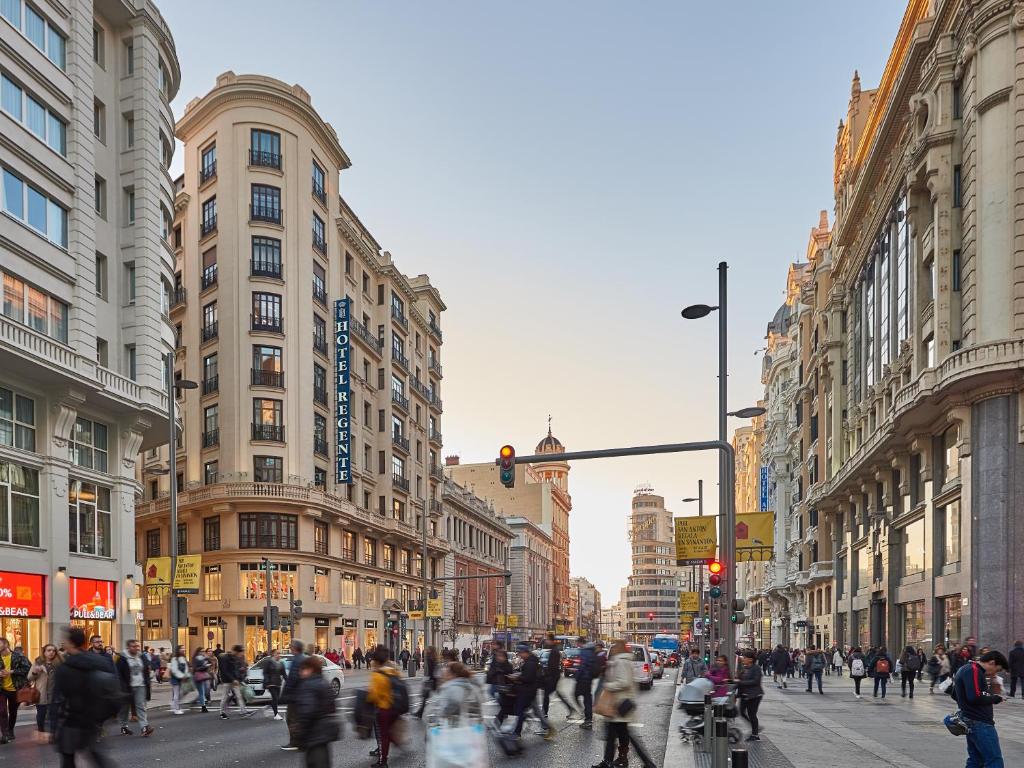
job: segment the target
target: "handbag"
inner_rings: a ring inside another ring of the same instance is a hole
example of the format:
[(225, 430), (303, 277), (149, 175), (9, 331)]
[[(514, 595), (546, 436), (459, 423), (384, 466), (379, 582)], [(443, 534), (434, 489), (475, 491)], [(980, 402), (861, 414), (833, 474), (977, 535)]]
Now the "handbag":
[[(606, 718), (614, 718), (619, 716), (618, 709), (614, 703), (614, 694), (603, 687), (597, 701), (592, 708), (594, 712)], [(629, 700), (625, 700), (624, 703)]]
[(617, 708), (617, 712), (620, 717), (627, 717), (636, 707), (636, 705), (632, 699), (622, 699)]
[(240, 692), (246, 704), (251, 703), (256, 698), (254, 688), (247, 683), (240, 686)]
[(454, 726), (435, 725), (428, 730), (426, 768), (485, 768), (489, 765), (485, 730), (483, 723), (475, 722), (469, 724)]
[(181, 679), (180, 682), (180, 693), (182, 696), (187, 695), (196, 691), (196, 687), (192, 677), (188, 676)]
[(39, 704), (40, 698), (40, 691), (33, 685), (27, 685), (17, 690), (16, 697), (16, 702), (20, 704), (29, 705)]
[(960, 710), (948, 715), (943, 719), (943, 723), (949, 732), (955, 736), (966, 736), (971, 730), (968, 722), (964, 719)]

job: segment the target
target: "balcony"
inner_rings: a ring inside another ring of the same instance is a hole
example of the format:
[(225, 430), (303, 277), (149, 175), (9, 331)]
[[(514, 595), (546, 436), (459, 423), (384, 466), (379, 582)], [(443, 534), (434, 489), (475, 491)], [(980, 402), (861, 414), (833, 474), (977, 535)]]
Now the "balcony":
[(218, 280), (218, 270), (216, 264), (204, 268), (201, 278), (201, 289), (205, 290), (217, 284)]
[(371, 553), (364, 553), (363, 561), (365, 565), (367, 565), (376, 567), (376, 558), (375, 554)]
[(810, 583), (810, 570), (802, 570), (795, 573), (795, 585), (799, 587), (806, 586)]
[(257, 386), (271, 387), (280, 388), (284, 387), (284, 371), (265, 370), (254, 367), (251, 371), (251, 384)]
[(341, 551), (341, 559), (353, 562), (355, 561), (355, 550), (352, 548), (345, 548), (343, 547)]
[(283, 333), (283, 319), (280, 317), (251, 314), (251, 323), (250, 327), (252, 331)]
[(201, 237), (205, 237), (211, 234), (217, 230), (217, 217), (215, 214), (208, 217), (202, 221), (200, 231)]
[(393, 348), (392, 353), (393, 362), (408, 373), (409, 371), (409, 362), (407, 357), (400, 351)]
[(409, 382), (410, 388), (424, 400), (429, 402), (430, 395), (430, 391), (417, 377), (412, 377)]
[(444, 476), (443, 470), (441, 466), (437, 465), (434, 465), (430, 467), (429, 473), (432, 478), (439, 480), (443, 480)]
[(326, 257), (327, 255), (327, 245), (325, 237), (316, 231), (313, 231), (313, 237), (312, 237), (314, 249), (318, 251), (322, 255)]
[(215, 393), (219, 391), (219, 375), (214, 375), (207, 378), (202, 381), (202, 395), (207, 395)]
[(408, 320), (402, 311), (397, 306), (391, 305), (391, 316), (401, 328), (408, 331)]
[(280, 279), (282, 276), (282, 266), (280, 261), (274, 261), (250, 259), (250, 275), (256, 277), (266, 277)]
[(409, 491), (409, 479), (396, 473), (392, 474), (393, 487), (408, 493)]
[(281, 224), (283, 214), (283, 210), (278, 206), (268, 205), (250, 204), (250, 222), (260, 222), (277, 224)]
[(428, 364), (428, 370), (435, 374), (439, 377), (443, 377), (442, 367), (440, 363), (434, 358), (430, 358)]
[(431, 499), (429, 503), (429, 508), (432, 513), (441, 514), (443, 510), (442, 502), (441, 502), (436, 499)]
[(325, 356), (328, 356), (328, 345), (325, 337), (314, 336), (313, 347), (315, 351)]
[(434, 430), (430, 430), (428, 438), (430, 442), (441, 446), (443, 442), (442, 438), (442, 434), (438, 431)]
[(282, 157), (280, 153), (249, 149), (249, 167), (266, 167), (281, 170), (282, 166)]
[(431, 396), (429, 400), (429, 404), (432, 409), (442, 413), (443, 410), (443, 404), (441, 399), (435, 394), (431, 393)]
[(816, 562), (811, 564), (809, 572), (809, 579), (812, 581), (831, 581), (834, 574), (834, 565), (832, 561), (826, 562)]
[(438, 341), (443, 341), (443, 335), (441, 330), (438, 325), (434, 322), (429, 322), (427, 325), (429, 332), (436, 337)]
[(327, 206), (327, 193), (323, 186), (314, 181), (312, 183), (312, 194), (322, 205)]
[(314, 437), (314, 452), (322, 456), (327, 457), (328, 455), (328, 447), (326, 439), (319, 437)]
[(218, 322), (215, 321), (202, 327), (201, 332), (201, 342), (205, 343), (214, 339), (218, 338)]
[(805, 531), (803, 539), (804, 543), (809, 544), (814, 543), (817, 537), (818, 527), (817, 525), (809, 525)]
[(219, 429), (212, 429), (204, 432), (202, 435), (202, 446), (204, 449), (214, 447), (219, 445)]
[(355, 336), (380, 357), (382, 353), (383, 346), (382, 342), (372, 335), (365, 325), (358, 321), (353, 320), (350, 326)]
[(408, 454), (410, 450), (410, 440), (397, 433), (392, 433), (392, 444), (406, 454)]
[(279, 442), (283, 443), (285, 433), (283, 425), (274, 425), (260, 424), (252, 423), (252, 440), (274, 442)]
[(314, 387), (314, 401), (319, 404), (324, 406), (328, 406), (327, 394), (326, 389)]
[(392, 390), (391, 395), (392, 402), (403, 410), (408, 414), (409, 408), (409, 400), (401, 393), (395, 390)]
[(323, 307), (327, 308), (327, 295), (325, 287), (314, 283), (312, 291), (312, 296), (314, 300)]
[(216, 159), (201, 168), (200, 173), (200, 185), (204, 184), (217, 176), (217, 166)]
[(179, 287), (174, 290), (171, 297), (170, 309), (172, 310), (185, 304), (187, 293), (185, 289)]

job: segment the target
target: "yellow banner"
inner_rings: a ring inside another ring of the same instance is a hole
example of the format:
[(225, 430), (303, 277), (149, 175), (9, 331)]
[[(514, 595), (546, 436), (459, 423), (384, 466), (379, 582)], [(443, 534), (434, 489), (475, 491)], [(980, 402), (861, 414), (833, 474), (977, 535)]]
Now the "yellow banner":
[(144, 583), (147, 588), (156, 587), (169, 587), (171, 580), (170, 576), (171, 562), (171, 557), (152, 557), (147, 559), (145, 567), (145, 576)]
[(716, 535), (717, 517), (709, 516), (697, 517), (675, 518), (675, 540), (677, 565), (701, 565), (714, 558), (716, 554)]
[(496, 614), (495, 619), (496, 628), (501, 629), (505, 628), (505, 614)]
[(564, 624), (556, 624), (555, 627), (555, 632), (558, 634), (565, 634), (565, 632), (566, 628)]
[(413, 621), (420, 620), (424, 618), (424, 611), (408, 611), (408, 619)]
[(691, 612), (695, 613), (699, 611), (699, 596), (697, 592), (681, 592), (679, 595), (679, 608), (680, 612)]
[(508, 627), (513, 628), (518, 627), (519, 623), (518, 619), (519, 619), (518, 615), (510, 614), (507, 617), (507, 623)]
[(428, 598), (426, 614), (428, 618), (440, 618), (443, 614), (443, 600), (440, 598)]
[(173, 584), (173, 590), (180, 593), (191, 594), (198, 594), (199, 589), (202, 555), (197, 555), (177, 555)]
[(685, 630), (691, 628), (693, 624), (694, 615), (690, 614), (682, 614), (682, 612), (679, 616), (679, 622), (681, 626), (681, 629)]
[(771, 559), (774, 547), (774, 516), (772, 512), (757, 512), (759, 513), (737, 514), (735, 531), (736, 539), (736, 552), (737, 562), (767, 561)]

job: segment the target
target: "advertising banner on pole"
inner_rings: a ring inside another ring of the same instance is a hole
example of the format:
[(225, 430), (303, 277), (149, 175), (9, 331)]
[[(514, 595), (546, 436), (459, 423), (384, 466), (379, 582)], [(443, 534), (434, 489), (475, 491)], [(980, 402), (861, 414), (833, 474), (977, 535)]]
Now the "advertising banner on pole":
[(679, 611), (685, 613), (689, 612), (694, 613), (699, 612), (699, 596), (697, 592), (681, 592), (679, 595)]
[(737, 514), (735, 531), (736, 539), (736, 552), (737, 562), (767, 561), (771, 559), (774, 548), (774, 514), (770, 512), (757, 512), (759, 513)]
[(677, 566), (692, 565), (702, 565), (716, 556), (717, 535), (716, 531), (718, 518), (714, 516), (703, 516), (701, 517), (675, 518), (675, 538)]
[(173, 584), (173, 591), (180, 594), (199, 594), (199, 589), (202, 555), (179, 555), (176, 560)]
[(171, 558), (164, 556), (162, 557), (151, 557), (146, 560), (145, 569), (145, 586), (149, 589), (158, 587), (163, 588), (169, 587), (171, 582)]

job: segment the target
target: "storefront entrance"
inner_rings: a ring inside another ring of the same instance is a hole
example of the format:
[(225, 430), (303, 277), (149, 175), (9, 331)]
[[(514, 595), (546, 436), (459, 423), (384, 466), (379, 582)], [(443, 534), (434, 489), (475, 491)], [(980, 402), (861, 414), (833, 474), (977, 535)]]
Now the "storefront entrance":
[(34, 660), (40, 653), (43, 642), (43, 618), (45, 614), (45, 577), (41, 575), (0, 571), (0, 635), (6, 638), (13, 647), (21, 647), (30, 660)]

